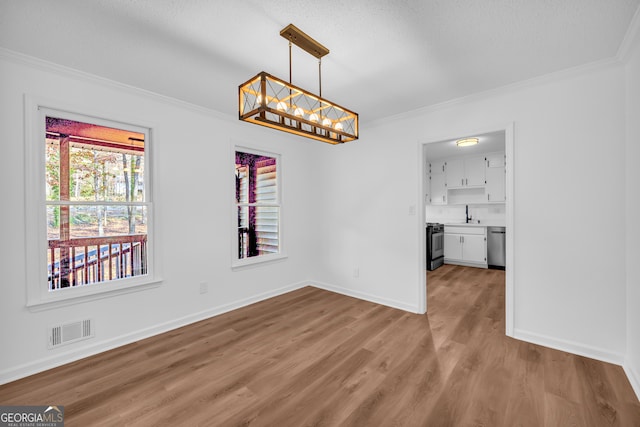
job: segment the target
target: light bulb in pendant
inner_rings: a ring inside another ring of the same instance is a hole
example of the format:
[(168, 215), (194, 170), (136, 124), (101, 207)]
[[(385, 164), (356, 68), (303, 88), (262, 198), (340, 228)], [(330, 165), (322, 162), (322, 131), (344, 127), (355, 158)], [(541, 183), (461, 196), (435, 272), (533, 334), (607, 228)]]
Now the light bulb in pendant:
[(309, 115), (309, 121), (314, 123), (318, 123), (319, 119), (318, 115), (315, 113), (313, 113)]
[(278, 102), (277, 107), (276, 105), (277, 110), (281, 111), (285, 111), (286, 112), (288, 108), (287, 103), (283, 101), (279, 101), (281, 102)]

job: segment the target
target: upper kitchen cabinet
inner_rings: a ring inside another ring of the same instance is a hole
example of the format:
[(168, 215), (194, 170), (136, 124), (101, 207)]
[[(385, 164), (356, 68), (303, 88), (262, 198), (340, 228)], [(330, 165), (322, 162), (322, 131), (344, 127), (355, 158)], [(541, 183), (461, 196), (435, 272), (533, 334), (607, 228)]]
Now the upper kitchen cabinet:
[(506, 199), (505, 153), (502, 151), (486, 153), (475, 156), (448, 158), (427, 163), (429, 174), (426, 189), (426, 203), (433, 205), (487, 204), (498, 203), (504, 203)]
[(485, 186), (485, 155), (455, 159), (451, 159), (446, 162), (446, 183), (448, 189), (462, 188), (479, 187)]
[(501, 152), (497, 153), (491, 153), (486, 155), (486, 186), (485, 190), (487, 202), (492, 203), (505, 202), (506, 198), (505, 183), (505, 157), (504, 153)]
[(423, 145), (422, 153), (425, 167), (424, 171), (426, 203), (433, 205), (464, 205), (473, 204), (478, 205), (505, 204), (506, 184), (505, 164), (506, 132), (502, 130), (473, 136), (478, 139), (478, 144), (467, 146), (458, 145), (459, 138), (427, 143)]
[(430, 193), (428, 195), (428, 203), (435, 205), (440, 205), (447, 204), (447, 194), (445, 166), (445, 161), (435, 161), (430, 163), (429, 164), (429, 181), (428, 185)]

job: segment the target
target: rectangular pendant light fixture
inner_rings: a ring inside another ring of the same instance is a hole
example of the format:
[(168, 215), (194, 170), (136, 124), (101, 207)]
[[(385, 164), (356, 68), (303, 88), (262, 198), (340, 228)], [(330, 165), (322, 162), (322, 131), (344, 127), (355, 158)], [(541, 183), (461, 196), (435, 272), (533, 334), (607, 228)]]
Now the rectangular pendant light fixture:
[(344, 143), (358, 139), (358, 114), (321, 97), (321, 84), (320, 63), (322, 57), (330, 51), (291, 24), (282, 30), (280, 34), (290, 42), (290, 68), (291, 66), (291, 44), (295, 44), (302, 49), (319, 59), (320, 95), (316, 95), (265, 72), (260, 73), (239, 86), (239, 120), (265, 126), (332, 144)]

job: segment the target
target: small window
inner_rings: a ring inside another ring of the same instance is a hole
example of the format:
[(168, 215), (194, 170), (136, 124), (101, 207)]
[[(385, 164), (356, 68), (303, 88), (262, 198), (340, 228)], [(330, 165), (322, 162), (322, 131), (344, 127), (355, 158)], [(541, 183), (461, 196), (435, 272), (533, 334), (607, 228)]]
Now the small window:
[(279, 187), (279, 156), (271, 154), (252, 152), (244, 149), (235, 151), (235, 194), (236, 206), (235, 210), (237, 218), (235, 222), (237, 244), (235, 257), (236, 261), (274, 258), (281, 253), (280, 224), (281, 207)]

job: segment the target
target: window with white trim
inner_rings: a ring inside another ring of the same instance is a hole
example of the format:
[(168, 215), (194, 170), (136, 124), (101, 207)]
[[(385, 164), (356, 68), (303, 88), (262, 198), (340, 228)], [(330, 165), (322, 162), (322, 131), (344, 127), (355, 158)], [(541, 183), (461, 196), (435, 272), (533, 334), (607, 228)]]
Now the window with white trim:
[(235, 213), (237, 217), (236, 230), (235, 261), (265, 259), (269, 259), (281, 254), (280, 222), (281, 204), (279, 186), (279, 156), (275, 154), (256, 152), (244, 148), (235, 150)]
[(38, 199), (28, 197), (28, 208), (38, 206), (30, 221), (37, 223), (26, 226), (36, 231), (27, 234), (29, 279), (28, 306), (135, 287), (148, 283), (153, 280), (152, 255), (149, 244), (151, 225), (150, 178), (148, 156), (149, 128), (38, 106), (32, 118), (34, 129), (27, 135), (27, 174), (35, 169), (34, 178), (27, 179), (27, 186), (34, 189)]
[(63, 288), (93, 284), (146, 274), (147, 268), (147, 214), (144, 186), (144, 160), (145, 134), (61, 118), (53, 114), (46, 116), (45, 159), (45, 176), (47, 223), (47, 255), (48, 289), (52, 291)]

